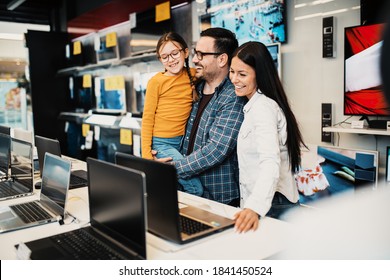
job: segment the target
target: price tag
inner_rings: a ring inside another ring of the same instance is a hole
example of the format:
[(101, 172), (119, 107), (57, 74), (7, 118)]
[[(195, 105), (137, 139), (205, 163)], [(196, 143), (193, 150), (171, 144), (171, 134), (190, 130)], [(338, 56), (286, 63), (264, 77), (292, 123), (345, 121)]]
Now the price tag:
[(77, 41), (73, 42), (73, 55), (76, 55), (81, 54), (82, 50), (81, 49), (81, 41)]
[(113, 77), (109, 77), (105, 78), (105, 89), (106, 91), (113, 90), (123, 90), (125, 89), (125, 85), (124, 76), (111, 76)]
[(83, 137), (86, 137), (90, 129), (90, 125), (88, 124), (82, 124), (82, 133)]
[(132, 130), (126, 129), (120, 129), (120, 144), (127, 145), (132, 145)]
[(170, 19), (170, 1), (169, 1), (162, 3), (155, 6), (155, 14), (156, 14), (155, 18), (155, 22), (158, 22)]
[(91, 88), (92, 86), (92, 78), (91, 74), (85, 74), (87, 75), (83, 75), (83, 82), (82, 84), (83, 88)]
[(112, 47), (117, 45), (117, 37), (116, 32), (113, 32), (106, 35), (106, 47), (109, 48), (107, 47)]

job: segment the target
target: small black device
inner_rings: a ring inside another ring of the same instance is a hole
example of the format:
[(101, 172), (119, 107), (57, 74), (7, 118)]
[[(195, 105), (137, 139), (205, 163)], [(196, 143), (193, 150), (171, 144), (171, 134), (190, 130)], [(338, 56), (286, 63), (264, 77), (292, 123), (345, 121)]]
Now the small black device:
[(323, 128), (332, 126), (332, 104), (330, 103), (322, 103), (321, 118), (321, 141), (323, 142), (327, 142), (332, 143), (333, 141), (333, 133), (331, 132), (327, 132), (323, 131)]
[(386, 183), (390, 184), (390, 146), (387, 146), (386, 151), (386, 177), (385, 179)]
[(323, 58), (332, 58), (336, 57), (336, 51), (334, 43), (335, 39), (335, 18), (333, 16), (329, 17), (323, 18), (323, 28), (322, 32), (323, 44)]

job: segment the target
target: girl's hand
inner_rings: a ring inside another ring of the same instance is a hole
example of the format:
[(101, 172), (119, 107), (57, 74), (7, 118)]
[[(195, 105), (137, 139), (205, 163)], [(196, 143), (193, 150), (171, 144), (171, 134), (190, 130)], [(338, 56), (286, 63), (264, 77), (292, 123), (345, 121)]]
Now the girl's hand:
[(246, 208), (234, 215), (235, 223), (235, 228), (238, 233), (246, 232), (252, 229), (253, 230), (255, 231), (258, 227), (259, 223), (259, 215), (251, 209)]

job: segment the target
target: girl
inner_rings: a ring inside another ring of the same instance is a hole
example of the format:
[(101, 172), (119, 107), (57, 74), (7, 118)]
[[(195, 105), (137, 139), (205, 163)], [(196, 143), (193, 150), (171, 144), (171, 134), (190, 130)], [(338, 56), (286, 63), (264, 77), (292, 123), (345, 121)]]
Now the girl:
[[(181, 141), (185, 131), (187, 120), (191, 111), (193, 102), (197, 97), (194, 87), (194, 69), (189, 68), (189, 49), (184, 39), (178, 34), (174, 32), (168, 32), (159, 39), (156, 49), (158, 57), (166, 70), (157, 74), (149, 80), (146, 91), (141, 131), (142, 139), (142, 158), (153, 159), (152, 150), (157, 151), (157, 157), (162, 158), (171, 157), (174, 161), (183, 158), (179, 151)], [(191, 178), (187, 180), (178, 179), (185, 192), (201, 196), (203, 191), (199, 178)]]

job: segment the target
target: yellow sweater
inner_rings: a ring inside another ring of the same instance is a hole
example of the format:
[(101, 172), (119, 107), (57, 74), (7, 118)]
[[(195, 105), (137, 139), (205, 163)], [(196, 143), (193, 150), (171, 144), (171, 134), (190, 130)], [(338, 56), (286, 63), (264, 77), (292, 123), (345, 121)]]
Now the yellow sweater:
[[(185, 127), (192, 107), (193, 100), (189, 77), (185, 68), (182, 73), (176, 76), (167, 76), (160, 72), (151, 78), (148, 82), (145, 97), (143, 116), (142, 118), (141, 141), (142, 157), (152, 159), (151, 151), (152, 143), (152, 137), (170, 138), (184, 135), (185, 131)], [(192, 76), (195, 70), (191, 69)]]

